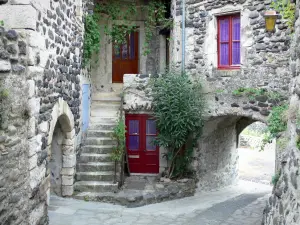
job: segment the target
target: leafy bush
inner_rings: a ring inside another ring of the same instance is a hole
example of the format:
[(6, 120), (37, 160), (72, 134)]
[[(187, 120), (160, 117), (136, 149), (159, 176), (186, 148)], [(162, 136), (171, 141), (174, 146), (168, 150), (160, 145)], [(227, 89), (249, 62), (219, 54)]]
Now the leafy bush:
[(203, 125), (203, 119), (204, 101), (202, 93), (201, 94), (202, 88), (200, 82), (191, 80), (189, 75), (174, 71), (170, 71), (160, 77), (151, 80), (150, 85), (152, 89), (151, 95), (153, 98), (154, 119), (156, 120), (157, 128), (159, 132), (156, 141), (158, 145), (163, 147), (168, 150), (167, 158), (169, 162), (169, 166), (168, 175), (170, 178), (183, 176), (188, 170), (192, 155), (194, 145), (201, 134)]
[(295, 19), (295, 14), (296, 8), (295, 3), (292, 3), (288, 0), (273, 0), (271, 4), (271, 7), (277, 11), (282, 15), (283, 19), (284, 19), (288, 22), (286, 22), (290, 29), (291, 28), (293, 30)]
[(266, 144), (271, 142), (272, 140), (273, 139), (277, 137), (279, 133), (285, 131), (287, 128), (287, 120), (283, 117), (285, 117), (285, 113), (288, 109), (288, 105), (286, 104), (284, 105), (273, 107), (270, 115), (268, 119), (268, 123), (267, 134), (264, 138), (263, 140), (263, 144), (261, 147), (261, 151), (263, 150)]
[(93, 54), (98, 52), (100, 47), (100, 31), (98, 23), (99, 19), (96, 15), (89, 15), (91, 14), (85, 16), (85, 32), (84, 36), (83, 53), (83, 61), (82, 63), (84, 67), (87, 66), (91, 59)]
[(111, 159), (114, 161), (119, 162), (121, 162), (123, 154), (124, 154), (125, 146), (125, 133), (126, 135), (125, 124), (123, 118), (120, 118), (117, 123), (113, 130), (113, 132), (111, 136), (113, 140), (114, 140), (117, 142), (116, 146), (113, 147), (113, 151), (111, 155)]

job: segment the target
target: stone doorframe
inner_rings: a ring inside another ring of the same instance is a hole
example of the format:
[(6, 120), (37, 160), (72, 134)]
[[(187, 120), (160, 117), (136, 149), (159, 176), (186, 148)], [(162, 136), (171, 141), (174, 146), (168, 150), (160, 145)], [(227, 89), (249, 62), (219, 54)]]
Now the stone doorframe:
[[(73, 188), (76, 162), (76, 154), (74, 146), (75, 146), (75, 139), (74, 118), (72, 113), (67, 103), (61, 98), (59, 98), (57, 103), (54, 106), (51, 114), (52, 118), (50, 125), (49, 134), (47, 143), (48, 155), (51, 156), (51, 147), (54, 130), (57, 123), (60, 123), (62, 131), (63, 131), (64, 137), (62, 144), (62, 168), (61, 172), (62, 180), (62, 196), (70, 196), (73, 194), (74, 186)], [(50, 178), (49, 181), (50, 183)]]

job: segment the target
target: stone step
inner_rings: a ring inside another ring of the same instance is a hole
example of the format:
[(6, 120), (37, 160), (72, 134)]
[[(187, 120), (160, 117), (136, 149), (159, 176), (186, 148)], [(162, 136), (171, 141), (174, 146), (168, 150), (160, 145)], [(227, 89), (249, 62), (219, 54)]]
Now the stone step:
[(106, 191), (113, 192), (117, 191), (118, 185), (119, 184), (114, 184), (113, 182), (101, 181), (79, 181), (74, 184), (74, 189), (75, 191), (84, 192), (104, 192)]
[(112, 152), (113, 150), (113, 145), (87, 145), (82, 147), (82, 153), (87, 153), (87, 154), (91, 153), (92, 154), (108, 154)]
[(89, 137), (85, 140), (85, 144), (88, 145), (112, 145), (116, 144), (116, 141), (109, 137)]
[(111, 137), (111, 136), (113, 132), (113, 130), (91, 130), (89, 129), (87, 133), (87, 137)]
[(77, 172), (76, 175), (76, 180), (79, 181), (112, 181), (110, 182), (114, 181), (114, 172), (112, 171), (103, 171), (99, 172)]
[(99, 109), (103, 108), (101, 109), (119, 109), (121, 104), (121, 102), (119, 101), (111, 101), (109, 100), (105, 101), (101, 100), (103, 101), (92, 101), (91, 109), (99, 108)]
[(80, 172), (92, 172), (109, 171), (114, 171), (114, 162), (90, 162), (86, 163), (77, 163), (77, 171)]
[(109, 154), (104, 154), (88, 153), (84, 153), (80, 155), (79, 162), (83, 163), (94, 162), (109, 162), (113, 161), (111, 159), (111, 155)]
[(105, 122), (101, 121), (103, 122), (98, 122), (90, 123), (89, 128), (89, 130), (113, 130), (114, 126), (115, 128), (116, 122), (114, 121), (103, 121)]
[(97, 123), (107, 123), (116, 124), (116, 123), (118, 119), (118, 117), (90, 117), (90, 124)]
[(114, 102), (120, 102), (121, 100), (120, 94), (118, 94), (113, 92), (111, 93), (107, 93), (103, 94), (101, 93), (97, 93), (92, 96), (92, 101), (102, 101), (109, 102), (107, 101)]
[(91, 112), (91, 117), (103, 117), (101, 118), (105, 117), (103, 118), (108, 117), (112, 117), (117, 118), (118, 116), (119, 111), (118, 110), (114, 110), (98, 109), (93, 109)]

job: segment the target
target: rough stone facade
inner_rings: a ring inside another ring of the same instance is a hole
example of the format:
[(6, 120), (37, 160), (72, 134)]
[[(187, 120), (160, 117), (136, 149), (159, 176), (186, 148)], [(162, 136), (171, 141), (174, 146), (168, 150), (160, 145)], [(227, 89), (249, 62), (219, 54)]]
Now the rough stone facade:
[(0, 107), (1, 111), (0, 122), (0, 176), (0, 224), (30, 224), (23, 221), (28, 221), (29, 213), (30, 208), (28, 204), (29, 196), (29, 171), (28, 150), (27, 135), (28, 113), (26, 109), (28, 93), (24, 87), (26, 87), (26, 77), (25, 66), (21, 64), (27, 56), (26, 48), (27, 46), (25, 33), (18, 33), (13, 30), (5, 30), (0, 26), (0, 88), (1, 92), (0, 97)]
[(267, 225), (272, 224), (289, 224), (293, 225), (300, 224), (300, 201), (299, 192), (300, 183), (299, 170), (300, 152), (295, 143), (299, 140), (299, 116), (300, 103), (299, 98), (300, 83), (299, 70), (300, 65), (299, 60), (300, 56), (299, 52), (300, 22), (299, 14), (300, 6), (300, 2), (297, 1), (296, 13), (295, 34), (292, 41), (290, 69), (293, 76), (290, 88), (291, 94), (289, 110), (289, 115), (288, 128), (286, 132), (280, 136), (278, 140), (282, 145), (277, 146), (283, 153), (280, 161), (280, 165), (277, 165), (277, 170), (280, 176), (274, 186), (272, 194), (270, 197), (264, 212), (263, 224)]
[[(238, 0), (232, 1), (186, 0), (186, 20), (185, 61), (186, 71), (194, 78), (202, 81), (207, 102), (205, 130), (204, 135), (199, 139), (198, 146), (195, 150), (195, 159), (193, 165), (199, 179), (198, 187), (204, 191), (233, 183), (238, 179), (237, 168), (238, 156), (237, 151), (238, 137), (242, 130), (255, 121), (260, 121), (265, 123), (272, 107), (278, 103), (271, 97), (275, 92), (281, 94), (280, 103), (287, 101), (289, 94), (289, 84), (292, 78), (289, 68), (289, 64), (291, 37), (291, 31), (283, 20), (277, 19), (276, 30), (273, 34), (266, 32), (263, 14), (270, 5), (271, 1)], [(241, 68), (237, 70), (219, 70), (217, 66), (217, 17), (223, 15), (227, 15), (240, 13), (241, 19)], [(134, 113), (143, 113), (151, 111), (151, 100), (147, 95), (149, 91), (147, 84), (148, 77), (143, 75), (132, 77), (128, 74), (124, 82), (127, 98), (125, 95), (125, 110)], [(179, 68), (182, 61), (182, 32), (181, 28), (182, 18), (181, 0), (174, 1), (172, 3), (172, 11), (174, 19), (174, 27), (171, 33), (172, 40), (170, 50), (172, 63)], [(248, 88), (265, 89), (268, 94), (251, 98), (244, 96), (237, 96), (232, 93), (239, 88)]]
[[(0, 175), (2, 194), (1, 203), (0, 224), (27, 224), (47, 224), (47, 207), (49, 203), (50, 190), (65, 197), (73, 194), (73, 188), (76, 160), (76, 144), (80, 143), (81, 115), (81, 85), (85, 72), (81, 68), (81, 64), (83, 37), (83, 28), (82, 13), (86, 3), (78, 0), (29, 0), (23, 1), (11, 0), (4, 2), (0, 2), (0, 20), (3, 20), (5, 29), (0, 27), (0, 67), (1, 85), (8, 89), (8, 99), (3, 100), (2, 126), (0, 130), (1, 142), (1, 176)], [(60, 139), (56, 138), (61, 135)]]

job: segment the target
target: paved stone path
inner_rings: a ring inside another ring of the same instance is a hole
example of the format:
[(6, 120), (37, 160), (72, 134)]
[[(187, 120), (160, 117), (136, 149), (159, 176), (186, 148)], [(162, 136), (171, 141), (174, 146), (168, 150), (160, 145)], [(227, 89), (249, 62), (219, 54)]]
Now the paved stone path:
[(136, 208), (128, 208), (121, 206), (109, 204), (93, 202), (88, 202), (72, 199), (65, 199), (57, 197), (52, 197), (50, 203), (49, 211), (50, 225), (144, 225), (236, 225), (260, 225), (261, 223), (263, 209), (267, 198), (267, 194), (271, 192), (271, 187), (266, 185), (245, 181), (241, 181), (238, 185), (229, 187), (212, 192), (202, 193), (198, 192), (195, 196)]

